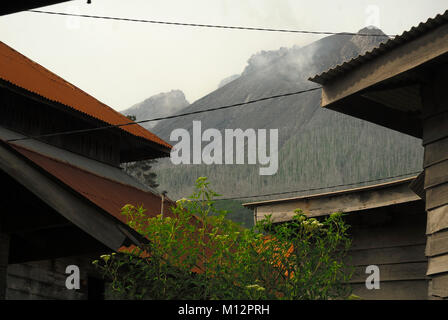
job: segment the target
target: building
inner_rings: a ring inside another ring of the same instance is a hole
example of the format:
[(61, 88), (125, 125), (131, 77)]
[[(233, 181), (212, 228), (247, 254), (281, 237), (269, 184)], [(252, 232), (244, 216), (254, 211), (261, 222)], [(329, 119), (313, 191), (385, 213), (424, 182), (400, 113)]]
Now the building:
[(424, 163), (422, 172), (413, 184), (413, 189), (424, 200), (427, 217), (426, 236), (426, 254), (428, 261), (426, 273), (429, 278), (428, 295), (430, 299), (448, 299), (448, 100), (446, 94), (448, 83), (448, 10), (446, 12), (424, 22), (401, 35), (387, 41), (375, 49), (312, 78), (310, 80), (322, 85), (322, 106), (346, 114), (378, 124), (421, 139), (424, 147)]
[[(370, 186), (313, 195), (248, 203), (243, 206), (253, 209), (255, 222), (261, 220), (267, 215), (271, 215), (273, 223), (279, 223), (289, 221), (294, 214), (294, 209), (302, 209), (307, 216), (316, 218), (323, 217), (335, 212), (344, 212), (346, 222), (351, 226), (350, 233), (352, 240), (352, 245), (348, 255), (347, 264), (354, 267), (354, 273), (350, 284), (354, 293), (364, 299), (424, 299), (427, 295), (428, 279), (426, 275), (427, 261), (425, 254), (425, 238), (426, 216), (424, 202), (409, 188), (409, 184), (416, 178), (414, 177)], [(367, 290), (365, 283), (368, 276), (365, 268), (370, 265), (378, 265), (380, 272), (380, 290)]]
[[(2, 190), (2, 212), (0, 216), (0, 298), (17, 299), (75, 299), (97, 298), (101, 296), (103, 284), (91, 266), (91, 261), (100, 254), (119, 250), (122, 246), (137, 245), (145, 240), (126, 224), (125, 217), (119, 213), (124, 204), (143, 205), (149, 214), (160, 214), (162, 206), (162, 198), (157, 192), (133, 179), (120, 168), (120, 163), (168, 156), (171, 148), (169, 144), (137, 124), (117, 126), (131, 121), (127, 118), (8, 46), (0, 41), (0, 171)], [(81, 290), (68, 290), (65, 286), (65, 267), (72, 263), (80, 268), (82, 283)], [(163, 210), (168, 212), (170, 206), (166, 203)], [(90, 131), (100, 126), (104, 129)]]

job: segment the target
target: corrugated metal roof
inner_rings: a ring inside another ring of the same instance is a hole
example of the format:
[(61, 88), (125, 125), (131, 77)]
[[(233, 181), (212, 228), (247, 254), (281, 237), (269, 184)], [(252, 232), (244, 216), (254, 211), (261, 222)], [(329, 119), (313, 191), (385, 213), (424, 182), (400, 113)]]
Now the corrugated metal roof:
[[(77, 111), (104, 122), (111, 125), (118, 125), (131, 122), (128, 118), (63, 79), (42, 66), (26, 57), (0, 41), (0, 78), (14, 85), (54, 102), (60, 103)], [(137, 137), (145, 139), (171, 149), (171, 145), (139, 125), (136, 124), (121, 127), (119, 128)]]
[(403, 32), (401, 35), (382, 43), (376, 48), (331, 69), (313, 77), (309, 78), (309, 80), (323, 85), (329, 81), (344, 74), (360, 65), (365, 63), (403, 44), (411, 41), (427, 33), (428, 32), (448, 23), (448, 10), (442, 14), (438, 14), (435, 18), (430, 18), (425, 22), (420, 23), (417, 27), (413, 27), (408, 31)]
[[(14, 149), (53, 176), (58, 180), (94, 204), (124, 223), (126, 223), (126, 217), (121, 214), (121, 209), (125, 204), (141, 205), (147, 210), (146, 213), (150, 216), (155, 216), (160, 214), (161, 206), (161, 197), (150, 192), (146, 192), (131, 186), (112, 180), (106, 178), (80, 168), (68, 163), (63, 162), (17, 145), (10, 144)], [(164, 212), (168, 215), (170, 212), (169, 207), (174, 204), (171, 200), (165, 199)]]

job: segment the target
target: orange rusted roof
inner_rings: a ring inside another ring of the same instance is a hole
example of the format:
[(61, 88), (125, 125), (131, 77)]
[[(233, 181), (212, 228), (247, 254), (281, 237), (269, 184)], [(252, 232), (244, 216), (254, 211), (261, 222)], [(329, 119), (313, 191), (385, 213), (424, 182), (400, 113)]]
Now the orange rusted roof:
[[(65, 162), (49, 157), (14, 144), (10, 144), (13, 148), (25, 157), (49, 173), (61, 182), (108, 213), (126, 224), (126, 217), (121, 214), (121, 209), (125, 204), (141, 205), (147, 210), (146, 213), (150, 216), (155, 216), (160, 214), (161, 206), (161, 196), (141, 190), (114, 180), (108, 179)], [(164, 208), (165, 215), (170, 212), (169, 208), (174, 203), (170, 200), (166, 198)]]
[[(0, 41), (0, 79), (54, 102), (60, 103), (70, 108), (111, 125), (118, 125), (131, 122), (128, 118), (63, 79), (42, 66), (26, 57)], [(139, 125), (135, 124), (121, 127), (119, 128), (133, 135), (150, 141), (171, 149), (171, 145)]]

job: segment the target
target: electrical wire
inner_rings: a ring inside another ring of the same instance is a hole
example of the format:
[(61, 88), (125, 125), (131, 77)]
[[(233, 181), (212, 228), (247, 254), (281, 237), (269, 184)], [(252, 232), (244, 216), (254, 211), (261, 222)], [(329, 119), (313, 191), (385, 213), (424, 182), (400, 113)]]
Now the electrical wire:
[(157, 24), (178, 26), (199, 27), (207, 28), (230, 29), (237, 30), (260, 31), (274, 32), (307, 34), (326, 35), (365, 36), (388, 37), (395, 37), (398, 35), (375, 34), (363, 33), (341, 32), (319, 31), (298, 30), (286, 29), (262, 28), (256, 27), (234, 26), (190, 23), (153, 20), (139, 19), (104, 16), (81, 14), (67, 13), (50, 11), (38, 10), (35, 9), (26, 11), (37, 13), (55, 15), (97, 19), (112, 20)]
[(42, 138), (63, 135), (83, 133), (107, 129), (120, 127), (137, 124), (170, 119), (187, 116), (209, 112), (221, 110), (238, 107), (245, 105), (252, 104), (263, 101), (285, 97), (296, 95), (313, 91), (321, 89), (323, 87), (316, 87), (312, 88), (288, 93), (265, 97), (258, 99), (248, 101), (229, 105), (212, 108), (203, 110), (199, 110), (185, 113), (168, 116), (142, 120), (136, 121), (115, 125), (110, 125), (86, 129), (72, 130), (53, 133), (44, 134), (35, 136), (29, 136), (25, 137), (6, 140), (6, 142), (13, 142), (17, 141)]

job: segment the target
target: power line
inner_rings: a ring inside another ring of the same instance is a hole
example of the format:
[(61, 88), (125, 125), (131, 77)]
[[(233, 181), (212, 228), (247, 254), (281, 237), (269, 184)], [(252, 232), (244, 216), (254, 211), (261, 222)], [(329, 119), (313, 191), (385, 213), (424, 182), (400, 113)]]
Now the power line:
[(110, 125), (86, 129), (73, 130), (53, 133), (46, 134), (34, 136), (29, 136), (25, 137), (6, 140), (8, 142), (12, 142), (31, 139), (36, 139), (54, 136), (72, 134), (83, 133), (101, 130), (120, 127), (137, 124), (170, 119), (192, 115), (226, 109), (233, 108), (241, 106), (255, 103), (268, 100), (290, 96), (296, 95), (321, 89), (321, 87), (316, 87), (307, 89), (294, 92), (276, 95), (234, 104), (207, 109), (203, 110), (199, 110), (190, 112), (179, 114), (169, 116), (143, 120), (130, 122), (116, 125)]
[(124, 18), (107, 16), (103, 16), (80, 14), (67, 13), (50, 11), (38, 10), (28, 10), (26, 11), (37, 13), (56, 15), (98, 19), (111, 20), (157, 24), (181, 26), (226, 29), (240, 30), (259, 31), (275, 32), (290, 33), (311, 34), (324, 35), (339, 35), (362, 36), (391, 37), (395, 37), (398, 35), (375, 34), (363, 33), (341, 32), (319, 31), (298, 30), (286, 29), (261, 28), (257, 27), (233, 26), (221, 25), (175, 22), (142, 19)]
[(252, 198), (264, 197), (271, 196), (282, 195), (286, 194), (303, 192), (323, 190), (332, 188), (350, 186), (379, 181), (396, 178), (418, 174), (420, 173), (420, 171), (418, 172), (414, 172), (392, 176), (375, 179), (345, 184), (334, 185), (332, 186), (321, 187), (291, 191), (281, 192), (275, 193), (263, 194), (235, 197), (216, 199), (216, 201), (230, 200), (234, 200)]

